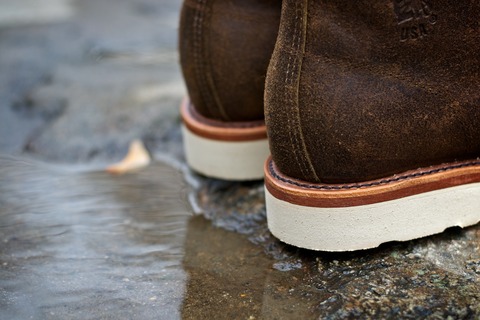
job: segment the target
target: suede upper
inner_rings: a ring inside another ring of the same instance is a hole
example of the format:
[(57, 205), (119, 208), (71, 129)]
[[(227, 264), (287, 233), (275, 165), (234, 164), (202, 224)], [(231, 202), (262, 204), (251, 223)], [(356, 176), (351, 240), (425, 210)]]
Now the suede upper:
[(180, 41), (179, 46), (182, 69), (190, 98), (197, 111), (205, 117), (223, 121), (247, 121), (260, 120), (264, 119), (263, 102), (265, 75), (277, 35), (281, 9), (281, 0), (185, 0), (182, 9), (180, 27)]
[(279, 35), (268, 71), (265, 96), (266, 123), (273, 160), (281, 172), (291, 177), (312, 182), (341, 183), (364, 181), (399, 173), (411, 169), (460, 160), (480, 157), (480, 1), (416, 0), (368, 0), (346, 1), (322, 0), (284, 0)]

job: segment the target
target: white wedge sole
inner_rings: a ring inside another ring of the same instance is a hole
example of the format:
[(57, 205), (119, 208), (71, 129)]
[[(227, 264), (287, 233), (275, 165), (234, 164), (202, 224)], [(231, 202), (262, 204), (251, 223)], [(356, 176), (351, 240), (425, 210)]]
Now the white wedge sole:
[(188, 163), (192, 169), (204, 175), (211, 177), (228, 180), (252, 180), (263, 179), (263, 164), (269, 153), (268, 143), (267, 139), (263, 139), (254, 141), (242, 141), (238, 142), (224, 141), (209, 139), (196, 135), (190, 131), (184, 126), (182, 126), (186, 158)]
[[(317, 189), (303, 186), (295, 180), (293, 184), (283, 177), (272, 175), (272, 167), (266, 166), (266, 203), (268, 226), (273, 235), (282, 241), (295, 246), (314, 250), (329, 251), (349, 251), (372, 248), (389, 241), (405, 241), (443, 232), (446, 228), (455, 226), (464, 227), (476, 224), (480, 221), (480, 163), (444, 171), (403, 179), (394, 178), (392, 182), (376, 183), (356, 188), (349, 186), (343, 190), (338, 184), (329, 188), (316, 185)], [(426, 186), (432, 190), (424, 192)]]
[(269, 154), (269, 148), (266, 133), (266, 129), (263, 123), (253, 125), (233, 123), (229, 128), (229, 123), (218, 125), (213, 121), (204, 121), (192, 112), (186, 99), (182, 105), (182, 131), (184, 142), (184, 148), (187, 162), (192, 169), (206, 176), (219, 179), (241, 181), (263, 179), (263, 165)]

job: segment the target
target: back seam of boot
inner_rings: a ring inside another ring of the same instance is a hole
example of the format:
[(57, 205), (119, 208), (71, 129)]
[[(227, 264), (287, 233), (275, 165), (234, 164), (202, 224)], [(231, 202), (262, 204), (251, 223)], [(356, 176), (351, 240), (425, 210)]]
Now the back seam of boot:
[(288, 86), (290, 82), (294, 88), (290, 99), (286, 96), (286, 100), (291, 100), (292, 112), (292, 117), (293, 123), (288, 122), (290, 129), (290, 138), (294, 153), (300, 170), (305, 177), (312, 176), (316, 181), (320, 181), (313, 166), (310, 155), (306, 146), (301, 123), (299, 105), (299, 100), (300, 82), (302, 67), (303, 56), (305, 51), (306, 32), (308, 5), (308, 0), (304, 0), (302, 4), (295, 0), (295, 21), (294, 38), (292, 41), (292, 51), (295, 55), (293, 63), (289, 61), (287, 67), (285, 83)]

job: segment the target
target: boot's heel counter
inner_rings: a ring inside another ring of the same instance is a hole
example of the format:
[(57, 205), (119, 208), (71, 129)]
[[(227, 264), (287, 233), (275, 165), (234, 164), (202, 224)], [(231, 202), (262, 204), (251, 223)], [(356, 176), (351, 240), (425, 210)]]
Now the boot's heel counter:
[(279, 22), (281, 0), (234, 0), (230, 1), (216, 0), (189, 0), (184, 2), (181, 15), (180, 32), (180, 55), (183, 74), (191, 100), (198, 112), (206, 117), (223, 121), (253, 121), (263, 119), (263, 98), (265, 75), (277, 34)]
[(265, 93), (265, 115), (272, 157), (281, 171), (293, 176), (312, 181), (318, 181), (319, 179), (312, 165), (307, 146), (304, 139), (303, 129), (300, 122), (299, 89), (301, 77), (306, 37), (307, 12), (308, 0), (298, 1), (290, 0), (283, 2), (279, 33), (267, 74)]
[(208, 76), (210, 74), (209, 65), (209, 52), (211, 8), (212, 4), (212, 0), (198, 0), (200, 1), (185, 0), (182, 7), (180, 17), (179, 40), (179, 51), (181, 68), (190, 99), (201, 114), (208, 117), (219, 117), (211, 91)]
[[(284, 2), (280, 32), (268, 75), (265, 99), (268, 130), (273, 158), (280, 171), (302, 180), (319, 181), (311, 172), (316, 172), (323, 182), (331, 183), (370, 180), (397, 172), (433, 164), (478, 157), (480, 148), (480, 120), (478, 77), (480, 65), (479, 45), (480, 33), (471, 31), (477, 29), (480, 4), (440, 2), (424, 7), (418, 2), (406, 4), (381, 0), (361, 0), (352, 2), (332, 1), (288, 1)], [(412, 30), (435, 16), (439, 17), (422, 38), (404, 40), (401, 32), (406, 28)], [(406, 20), (399, 10), (406, 7), (421, 15), (416, 19)], [(307, 30), (300, 34), (301, 26)], [(309, 169), (312, 163), (315, 170)]]

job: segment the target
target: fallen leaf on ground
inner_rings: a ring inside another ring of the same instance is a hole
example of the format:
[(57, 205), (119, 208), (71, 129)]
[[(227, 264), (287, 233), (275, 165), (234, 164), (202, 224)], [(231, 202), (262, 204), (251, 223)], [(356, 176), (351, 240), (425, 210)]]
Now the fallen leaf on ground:
[(151, 158), (142, 141), (138, 140), (131, 141), (131, 143), (127, 154), (124, 159), (117, 163), (111, 165), (106, 168), (106, 171), (113, 174), (122, 174), (147, 166), (151, 162)]

